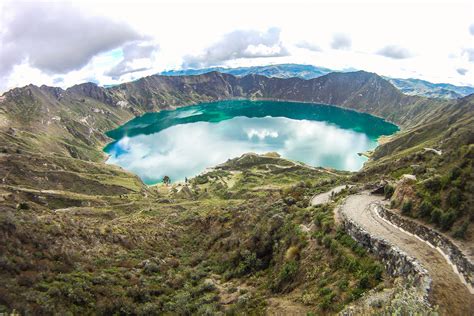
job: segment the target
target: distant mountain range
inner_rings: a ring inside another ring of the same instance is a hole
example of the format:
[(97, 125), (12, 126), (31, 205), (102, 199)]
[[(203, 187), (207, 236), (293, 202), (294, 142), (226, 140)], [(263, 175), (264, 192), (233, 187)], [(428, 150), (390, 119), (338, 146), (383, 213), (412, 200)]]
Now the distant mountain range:
[[(279, 64), (275, 65), (244, 67), (232, 68), (218, 67), (214, 67), (199, 69), (173, 70), (161, 72), (160, 75), (173, 76), (196, 75), (214, 71), (231, 74), (235, 76), (244, 76), (250, 74), (256, 74), (268, 77), (287, 78), (296, 77), (304, 79), (313, 79), (327, 74), (333, 72), (350, 72), (356, 69), (346, 69), (342, 71), (335, 71), (327, 68), (310, 65), (292, 64)], [(434, 98), (454, 99), (463, 97), (474, 93), (474, 87), (464, 86), (459, 86), (443, 83), (432, 83), (424, 80), (416, 79), (404, 79), (384, 77), (397, 88), (405, 94), (410, 95), (416, 95)]]

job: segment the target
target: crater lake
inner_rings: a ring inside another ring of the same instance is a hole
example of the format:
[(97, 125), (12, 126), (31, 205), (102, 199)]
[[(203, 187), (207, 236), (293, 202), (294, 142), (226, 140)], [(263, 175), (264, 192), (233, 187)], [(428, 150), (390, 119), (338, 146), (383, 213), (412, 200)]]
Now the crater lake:
[(284, 158), (299, 161), (312, 166), (330, 167), (335, 169), (353, 171), (359, 170), (367, 159), (357, 154), (374, 149), (380, 136), (392, 134), (397, 131), (398, 127), (382, 119), (366, 114), (328, 105), (292, 102), (236, 100), (230, 100), (210, 103), (206, 103), (153, 113), (144, 114), (107, 133), (114, 141), (103, 149), (109, 156), (107, 162), (118, 165), (136, 174), (147, 184), (157, 184), (166, 174), (174, 182), (197, 175), (206, 169), (248, 152), (258, 153), (277, 152)]

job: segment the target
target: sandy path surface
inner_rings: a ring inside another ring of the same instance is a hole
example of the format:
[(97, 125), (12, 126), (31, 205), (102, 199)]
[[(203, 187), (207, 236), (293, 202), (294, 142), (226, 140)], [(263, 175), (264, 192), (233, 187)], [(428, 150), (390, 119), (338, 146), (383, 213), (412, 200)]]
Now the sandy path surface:
[(438, 251), (419, 239), (402, 231), (397, 227), (381, 218), (374, 209), (370, 207), (371, 204), (381, 201), (382, 197), (369, 195), (367, 192), (349, 196), (338, 210), (350, 218), (372, 234), (382, 238), (396, 246), (400, 249), (416, 259), (427, 269), (433, 280), (431, 298), (434, 304), (439, 306), (440, 315), (474, 315), (474, 295), (470, 293), (466, 285), (462, 283), (459, 277), (453, 270), (446, 260)]
[(346, 188), (346, 185), (342, 185), (334, 188), (329, 191), (323, 193), (317, 194), (313, 196), (310, 202), (310, 204), (314, 206), (328, 203), (331, 199), (331, 195), (339, 193), (341, 191)]

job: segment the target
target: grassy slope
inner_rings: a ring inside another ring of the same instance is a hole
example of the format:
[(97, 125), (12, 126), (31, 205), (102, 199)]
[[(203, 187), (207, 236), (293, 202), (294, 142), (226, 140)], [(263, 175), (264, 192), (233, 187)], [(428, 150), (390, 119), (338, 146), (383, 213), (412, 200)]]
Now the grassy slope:
[[(474, 237), (472, 221), (474, 221), (474, 174), (473, 170), (474, 148), (474, 95), (460, 99), (457, 103), (438, 111), (433, 112), (426, 122), (408, 130), (400, 132), (387, 143), (378, 147), (374, 154), (373, 159), (356, 177), (363, 181), (384, 178), (392, 182), (395, 190), (392, 200), (392, 205), (402, 210), (403, 215), (418, 218), (426, 223), (431, 223), (436, 228), (446, 231), (457, 238), (464, 239), (469, 243)], [(401, 181), (403, 174), (413, 174), (417, 176), (417, 181)], [(440, 156), (424, 148), (432, 148), (442, 151)]]
[[(280, 297), (292, 292), (292, 299), (309, 311), (337, 311), (369, 289), (379, 284), (383, 276), (383, 268), (342, 232), (334, 230), (331, 207), (313, 208), (306, 205), (313, 194), (347, 179), (346, 173), (334, 174), (297, 165), (281, 159), (245, 155), (240, 161), (234, 160), (214, 171), (193, 180), (188, 193), (163, 190), (159, 188), (149, 189), (146, 197), (139, 194), (117, 194), (99, 195), (95, 192), (84, 192), (80, 205), (60, 204), (61, 197), (69, 201), (72, 197), (67, 193), (58, 193), (53, 201), (48, 193), (40, 193), (35, 200), (26, 192), (9, 192), (1, 207), (1, 277), (4, 285), (0, 291), (0, 303), (3, 307), (31, 314), (72, 312), (81, 314), (95, 312), (102, 314), (121, 313), (155, 314), (170, 313), (226, 313), (263, 312), (269, 297)], [(16, 199), (27, 202), (26, 206), (17, 206)]]
[[(305, 309), (316, 311), (337, 311), (364, 291), (380, 282), (378, 264), (340, 232), (334, 231), (331, 208), (307, 208), (308, 196), (336, 184), (348, 175), (343, 173), (329, 174), (320, 170), (308, 169), (280, 159), (248, 157), (230, 162), (207, 177), (195, 178), (192, 192), (173, 193), (161, 188), (148, 188), (136, 177), (116, 167), (104, 164), (101, 149), (107, 140), (103, 133), (147, 109), (118, 106), (94, 86), (84, 85), (66, 92), (45, 87), (16, 89), (0, 105), (0, 211), (1, 241), (0, 274), (6, 285), (0, 292), (1, 307), (36, 313), (52, 311), (86, 313), (96, 309), (101, 313), (122, 312), (149, 313), (155, 311), (174, 313), (216, 311), (262, 311), (270, 296), (289, 297)], [(449, 153), (440, 157), (428, 157), (423, 166), (428, 171), (418, 177), (422, 180), (432, 177), (431, 167), (443, 178), (459, 163), (463, 171), (454, 179), (443, 180), (440, 190), (440, 206), (444, 205), (450, 182), (458, 183), (463, 203), (473, 203), (468, 191), (473, 179), (455, 182), (461, 176), (470, 172), (472, 164), (472, 130), (472, 99), (466, 98), (465, 103), (443, 105), (435, 101), (431, 116), (413, 112), (402, 117), (399, 111), (396, 117), (408, 122), (417, 121), (424, 125), (402, 132), (374, 153), (374, 160), (354, 179), (363, 182), (385, 177), (396, 179), (402, 171), (411, 172), (424, 146), (435, 147)], [(171, 101), (178, 105), (190, 101), (215, 99), (217, 95), (202, 94), (208, 83), (198, 89), (192, 81), (183, 87), (191, 91), (184, 94), (169, 90), (153, 96), (162, 102)], [(404, 108), (413, 111), (430, 105), (429, 100), (421, 100)], [(127, 94), (131, 102), (145, 90)], [(415, 198), (413, 214), (417, 214), (420, 203)], [(463, 212), (456, 226), (467, 218)], [(85, 88), (92, 97), (81, 95)], [(364, 101), (356, 98), (349, 105)]]

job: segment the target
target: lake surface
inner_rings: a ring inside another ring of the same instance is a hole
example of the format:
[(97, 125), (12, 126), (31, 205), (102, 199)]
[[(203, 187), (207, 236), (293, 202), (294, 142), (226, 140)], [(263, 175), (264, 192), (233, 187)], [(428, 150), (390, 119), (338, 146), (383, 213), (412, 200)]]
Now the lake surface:
[(106, 134), (116, 140), (106, 146), (104, 151), (110, 155), (108, 163), (119, 165), (141, 177), (146, 184), (160, 183), (164, 175), (168, 175), (173, 182), (194, 176), (211, 167), (248, 152), (262, 153), (277, 152), (285, 158), (300, 161), (313, 166), (331, 167), (336, 169), (355, 171), (361, 168), (366, 159), (356, 154), (375, 148), (379, 136), (392, 134), (398, 130), (396, 126), (381, 119), (373, 116), (326, 105), (289, 102), (236, 100), (207, 103), (156, 113), (149, 113), (134, 119), (120, 127)]

